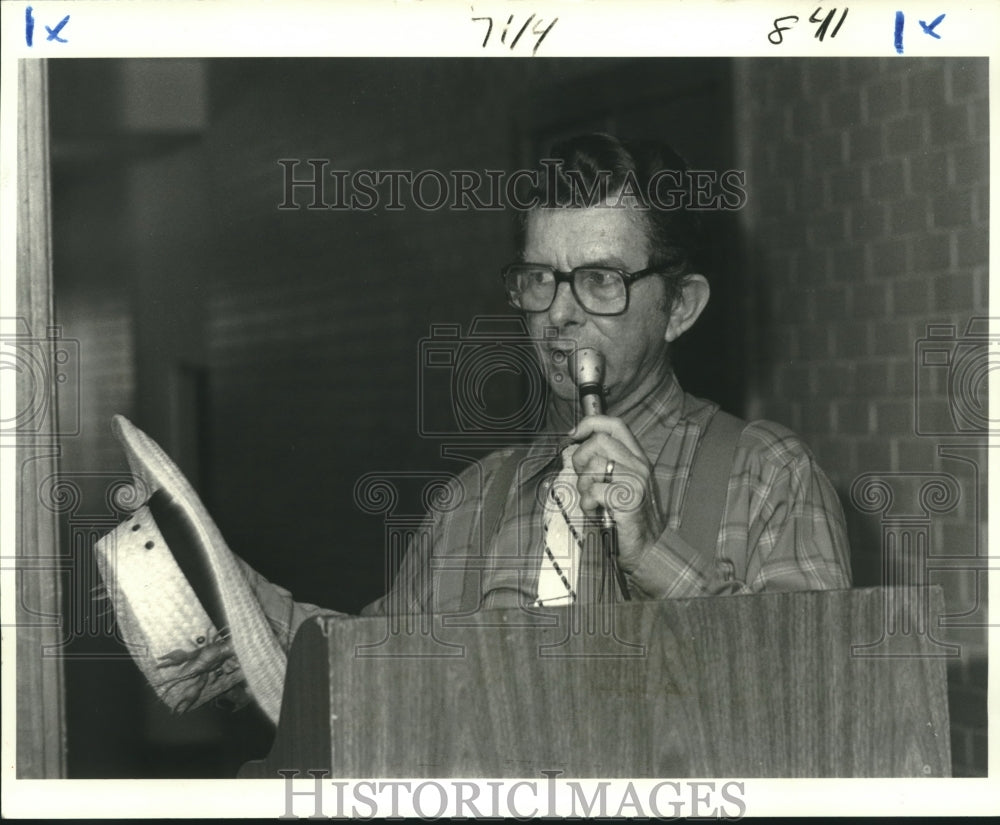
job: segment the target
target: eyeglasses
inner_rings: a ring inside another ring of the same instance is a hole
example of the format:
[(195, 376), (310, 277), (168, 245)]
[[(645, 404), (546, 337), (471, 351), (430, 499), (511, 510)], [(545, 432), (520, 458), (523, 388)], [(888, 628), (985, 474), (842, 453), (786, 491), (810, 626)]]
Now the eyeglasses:
[(630, 285), (641, 278), (657, 273), (658, 268), (649, 268), (630, 273), (614, 268), (590, 266), (578, 267), (569, 272), (561, 271), (549, 265), (529, 263), (515, 263), (504, 267), (502, 273), (509, 302), (514, 307), (527, 312), (545, 312), (553, 305), (559, 283), (568, 282), (577, 301), (586, 312), (596, 315), (611, 316), (624, 313), (628, 309)]

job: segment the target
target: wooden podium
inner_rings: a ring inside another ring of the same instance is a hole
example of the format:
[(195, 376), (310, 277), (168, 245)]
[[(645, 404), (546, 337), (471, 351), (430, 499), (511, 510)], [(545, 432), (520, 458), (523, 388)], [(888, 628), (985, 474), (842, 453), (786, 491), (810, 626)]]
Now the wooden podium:
[(870, 777), (951, 775), (945, 661), (958, 650), (935, 639), (929, 618), (943, 611), (940, 587), (772, 594), (543, 609), (486, 611), (464, 617), (454, 615), (315, 620), (302, 627), (291, 650), (279, 728), (269, 757), (243, 766), (241, 777), (277, 778), (279, 769), (327, 769), (332, 777), (540, 777), (543, 770), (561, 770), (566, 777)]

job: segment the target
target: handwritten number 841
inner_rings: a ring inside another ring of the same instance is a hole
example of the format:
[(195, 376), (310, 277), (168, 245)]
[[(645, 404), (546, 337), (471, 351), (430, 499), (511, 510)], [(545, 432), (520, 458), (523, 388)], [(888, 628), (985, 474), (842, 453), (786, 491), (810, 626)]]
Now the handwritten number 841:
[[(775, 45), (780, 45), (783, 41), (783, 33), (791, 29), (799, 19), (795, 14), (777, 18), (773, 21), (774, 27), (768, 35), (769, 41)], [(820, 23), (814, 36), (822, 42), (827, 33), (837, 11), (836, 7), (828, 12), (824, 18), (819, 18), (823, 7), (818, 7), (809, 18), (810, 23)], [(849, 10), (845, 8), (839, 20), (830, 35), (831, 39), (836, 36), (844, 22)]]
[[(531, 35), (538, 36), (531, 53), (534, 57), (538, 49), (559, 18), (555, 18), (546, 28), (540, 29), (544, 22), (541, 18), (536, 20), (536, 15), (532, 14), (522, 25), (513, 27), (515, 32), (508, 47), (513, 50), (531, 25)], [(493, 32), (493, 17), (472, 17), (472, 22), (483, 21), (487, 22), (486, 33), (481, 47), (486, 47)], [(512, 29), (511, 25), (514, 21), (514, 15), (510, 14), (500, 36), (500, 43), (507, 45), (507, 38)]]

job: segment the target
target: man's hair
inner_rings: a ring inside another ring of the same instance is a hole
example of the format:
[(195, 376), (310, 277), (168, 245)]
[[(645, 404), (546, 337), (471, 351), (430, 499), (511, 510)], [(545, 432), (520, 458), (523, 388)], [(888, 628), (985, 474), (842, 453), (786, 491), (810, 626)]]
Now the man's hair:
[[(688, 167), (684, 160), (667, 144), (654, 141), (625, 141), (601, 132), (572, 137), (556, 144), (542, 162), (537, 176), (538, 186), (532, 194), (541, 207), (578, 208), (596, 204), (605, 194), (613, 205), (621, 195), (621, 204), (636, 203), (640, 206), (649, 246), (649, 266), (659, 269), (667, 288), (666, 306), (671, 308), (687, 275), (694, 271), (703, 247), (701, 222), (696, 213), (689, 211), (684, 200), (674, 203), (660, 194), (673, 183), (686, 187)], [(520, 249), (524, 248), (526, 223), (531, 213), (522, 213), (519, 235)]]

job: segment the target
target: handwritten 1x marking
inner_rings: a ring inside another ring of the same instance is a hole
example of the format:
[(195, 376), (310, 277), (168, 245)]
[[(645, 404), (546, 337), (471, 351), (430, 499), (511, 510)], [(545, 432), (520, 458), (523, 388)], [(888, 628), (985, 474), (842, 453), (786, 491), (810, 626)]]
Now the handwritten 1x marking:
[[(905, 19), (902, 11), (896, 11), (895, 17), (894, 36), (894, 48), (899, 55), (904, 53), (903, 37)], [(941, 39), (941, 35), (935, 31), (936, 27), (944, 20), (947, 14), (942, 13), (935, 18), (932, 22), (928, 24), (923, 20), (918, 20), (919, 25), (924, 33), (936, 39)]]
[[(29, 48), (33, 47), (35, 20), (32, 6), (25, 7), (25, 37), (26, 43)], [(48, 33), (46, 40), (62, 43), (68, 43), (66, 39), (59, 36), (61, 31), (66, 25), (70, 19), (70, 15), (68, 14), (53, 28), (46, 25), (45, 28)]]
[(68, 41), (58, 36), (60, 32), (70, 19), (70, 15), (67, 14), (57, 25), (54, 30), (48, 26), (45, 27), (48, 33), (47, 41), (52, 41), (54, 40), (61, 43), (67, 43)]
[(937, 27), (946, 16), (943, 12), (928, 25), (924, 20), (917, 20), (925, 33), (937, 39), (941, 39), (942, 37), (933, 30)]

